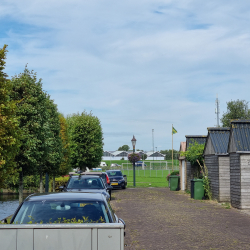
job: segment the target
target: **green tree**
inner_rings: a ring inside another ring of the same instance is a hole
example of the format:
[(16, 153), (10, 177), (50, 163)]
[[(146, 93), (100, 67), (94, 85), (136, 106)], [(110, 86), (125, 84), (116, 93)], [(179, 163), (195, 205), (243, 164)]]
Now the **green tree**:
[(63, 150), (62, 152), (63, 154), (62, 162), (61, 162), (59, 170), (59, 175), (67, 175), (70, 169), (71, 168), (69, 159), (70, 157), (70, 143), (69, 138), (68, 125), (65, 118), (62, 114), (59, 115), (60, 125), (60, 136), (62, 140)]
[(241, 100), (237, 99), (239, 100), (227, 102), (227, 112), (222, 115), (221, 122), (223, 127), (230, 127), (230, 120), (235, 119), (250, 119), (250, 111), (248, 108), (248, 102), (244, 101), (246, 100)]
[(0, 49), (0, 187), (2, 187), (4, 179), (9, 175), (14, 175), (17, 171), (15, 161), (15, 157), (18, 152), (20, 144), (20, 134), (18, 120), (16, 116), (16, 101), (10, 99), (12, 91), (12, 87), (11, 83), (7, 78), (7, 74), (3, 72), (6, 63), (5, 62), (7, 50), (6, 51), (7, 45), (4, 45), (2, 49)]
[(22, 202), (23, 198), (23, 176), (38, 174), (40, 165), (44, 162), (45, 148), (45, 131), (44, 127), (46, 116), (46, 94), (43, 92), (41, 79), (37, 81), (36, 75), (33, 71), (29, 71), (26, 67), (23, 73), (13, 77), (11, 81), (13, 86), (12, 100), (18, 101), (17, 110), (17, 115), (19, 120), (19, 124), (21, 140), (21, 144), (20, 149), (16, 157), (17, 168), (20, 170), (19, 175), (19, 202)]
[(87, 114), (85, 111), (80, 114), (74, 114), (71, 116), (67, 117), (67, 121), (69, 129), (70, 139), (70, 150), (71, 152), (70, 157), (71, 167), (74, 168), (80, 167), (79, 168), (84, 171), (86, 167), (91, 168), (95, 167), (99, 165), (101, 161), (103, 152), (103, 134), (101, 125), (100, 120), (91, 113)]
[(143, 153), (141, 155), (141, 159), (144, 160), (148, 159), (147, 158), (147, 154)]
[[(159, 152), (165, 155), (165, 160), (172, 160), (172, 149), (168, 149), (170, 150), (162, 150)], [(175, 159), (179, 152), (178, 151), (174, 149), (173, 151), (173, 155), (174, 159)]]
[(119, 146), (118, 151), (129, 151), (129, 146), (128, 145), (124, 145), (120, 147)]
[(63, 153), (62, 151), (63, 149), (62, 139), (60, 135), (61, 125), (60, 127), (59, 113), (57, 107), (51, 99), (49, 95), (46, 95), (46, 101), (45, 108), (46, 106), (45, 118), (44, 116), (45, 121), (43, 124), (43, 131), (44, 135), (43, 138), (44, 152), (43, 163), (42, 161), (39, 167), (40, 181), (40, 192), (43, 193), (43, 176), (47, 173), (53, 176), (53, 181), (60, 171), (60, 165), (62, 161)]
[(183, 152), (181, 152), (181, 156), (185, 156), (187, 160), (188, 161), (193, 165), (198, 165), (197, 160), (200, 162), (203, 162), (203, 153), (205, 145), (206, 144), (200, 144), (195, 141), (192, 143), (190, 143), (188, 148), (187, 151)]

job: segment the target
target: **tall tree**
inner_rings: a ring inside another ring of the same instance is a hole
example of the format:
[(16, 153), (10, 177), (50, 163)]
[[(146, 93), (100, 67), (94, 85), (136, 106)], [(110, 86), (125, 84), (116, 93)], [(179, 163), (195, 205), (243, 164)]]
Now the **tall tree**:
[(233, 119), (250, 119), (250, 111), (248, 108), (248, 102), (244, 101), (246, 100), (241, 100), (237, 99), (239, 100), (227, 102), (227, 112), (222, 115), (221, 122), (223, 127), (230, 127), (230, 121)]
[(128, 145), (124, 145), (120, 147), (119, 146), (118, 151), (129, 151), (129, 146)]
[(60, 134), (61, 127), (60, 126), (59, 113), (57, 107), (51, 99), (49, 95), (46, 95), (46, 105), (45, 103), (46, 110), (44, 118), (45, 118), (45, 122), (43, 124), (43, 129), (44, 135), (43, 140), (44, 144), (44, 150), (43, 163), (42, 161), (39, 167), (40, 181), (40, 193), (44, 192), (43, 191), (43, 177), (45, 173), (50, 174), (54, 177), (59, 174), (59, 170), (62, 159), (62, 140)]
[(69, 126), (70, 140), (70, 145), (71, 155), (70, 159), (72, 168), (78, 167), (82, 170), (86, 170), (86, 167), (91, 168), (98, 166), (100, 164), (103, 152), (103, 134), (101, 125), (100, 120), (91, 113), (87, 114), (85, 111), (80, 114), (75, 114), (71, 116), (67, 117), (67, 122)]
[(70, 164), (69, 160), (70, 156), (70, 152), (69, 143), (70, 143), (69, 138), (68, 125), (65, 118), (62, 114), (59, 115), (60, 125), (60, 135), (62, 142), (63, 149), (62, 150), (63, 156), (62, 161), (60, 165), (59, 171), (59, 175), (64, 175), (68, 173), (71, 167)]
[(20, 136), (18, 122), (16, 115), (16, 101), (10, 99), (12, 91), (12, 87), (11, 82), (7, 79), (7, 75), (4, 71), (5, 67), (5, 62), (7, 50), (6, 51), (7, 45), (4, 45), (2, 49), (0, 49), (0, 188), (4, 180), (8, 175), (12, 175), (17, 172), (15, 161), (15, 157), (18, 152), (20, 144), (19, 142)]
[[(162, 150), (159, 152), (165, 155), (165, 160), (171, 160), (172, 158), (172, 149), (168, 149), (170, 150)], [(178, 153), (178, 151), (174, 149), (173, 151), (174, 157), (175, 159), (177, 157)]]
[(44, 130), (44, 126), (46, 114), (46, 94), (43, 92), (41, 79), (37, 81), (36, 75), (33, 71), (29, 71), (26, 67), (23, 73), (13, 77), (11, 81), (13, 86), (12, 100), (18, 101), (17, 110), (17, 115), (19, 119), (19, 123), (21, 139), (21, 144), (20, 149), (16, 157), (17, 168), (20, 170), (19, 177), (19, 202), (22, 202), (23, 198), (23, 175), (33, 175), (38, 173), (39, 167), (44, 160), (45, 149), (44, 138), (45, 133)]

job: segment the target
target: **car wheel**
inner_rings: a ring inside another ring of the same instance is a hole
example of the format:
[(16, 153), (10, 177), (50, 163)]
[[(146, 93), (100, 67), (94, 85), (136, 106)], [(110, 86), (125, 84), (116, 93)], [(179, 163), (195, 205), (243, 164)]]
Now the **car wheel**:
[(126, 189), (126, 187), (125, 182), (122, 187), (122, 189)]

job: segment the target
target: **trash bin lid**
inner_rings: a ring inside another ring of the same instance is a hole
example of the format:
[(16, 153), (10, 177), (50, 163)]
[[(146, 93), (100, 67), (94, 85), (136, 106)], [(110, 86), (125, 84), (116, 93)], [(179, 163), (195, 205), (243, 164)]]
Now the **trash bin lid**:
[(191, 181), (199, 182), (203, 182), (203, 179), (192, 179)]

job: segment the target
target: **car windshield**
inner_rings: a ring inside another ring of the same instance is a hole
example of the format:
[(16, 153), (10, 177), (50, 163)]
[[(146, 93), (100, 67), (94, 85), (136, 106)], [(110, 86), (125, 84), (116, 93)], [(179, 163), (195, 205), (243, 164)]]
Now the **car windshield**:
[(120, 171), (110, 171), (108, 172), (107, 172), (109, 177), (118, 176), (122, 176), (122, 172)]
[(67, 188), (72, 189), (104, 189), (104, 187), (102, 181), (101, 182), (100, 178), (93, 178), (89, 177), (91, 178), (71, 178), (68, 183)]
[(24, 202), (22, 206), (18, 212), (15, 218), (13, 223), (19, 224), (42, 223), (40, 224), (55, 223), (109, 223), (108, 213), (104, 203), (100, 201), (70, 201), (65, 200), (61, 201), (48, 201), (44, 200), (42, 201), (32, 201)]

